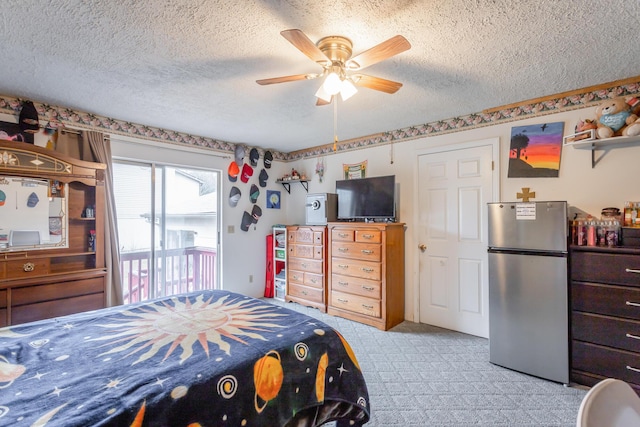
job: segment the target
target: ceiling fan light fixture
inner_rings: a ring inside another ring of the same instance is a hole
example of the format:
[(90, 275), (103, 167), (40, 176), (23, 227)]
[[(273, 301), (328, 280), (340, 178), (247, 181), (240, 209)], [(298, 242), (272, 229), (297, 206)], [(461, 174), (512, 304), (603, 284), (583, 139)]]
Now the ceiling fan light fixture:
[(324, 90), (324, 84), (319, 87), (319, 88), (315, 94), (317, 98), (321, 99), (327, 103), (330, 103), (332, 99), (332, 95), (328, 93)]
[(357, 89), (353, 83), (347, 78), (347, 79), (343, 80), (341, 84), (341, 88), (340, 93), (342, 100), (345, 101), (350, 98), (357, 93)]
[(322, 86), (323, 90), (330, 95), (335, 95), (340, 92), (342, 86), (342, 82), (339, 75), (334, 72), (330, 72), (327, 76)]

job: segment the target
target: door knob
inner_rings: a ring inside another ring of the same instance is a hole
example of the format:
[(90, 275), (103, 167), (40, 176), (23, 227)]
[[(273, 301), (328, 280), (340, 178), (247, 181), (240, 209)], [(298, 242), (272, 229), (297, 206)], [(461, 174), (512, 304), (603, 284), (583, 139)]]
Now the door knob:
[(425, 244), (421, 244), (420, 243), (419, 248), (422, 252), (425, 252), (427, 247)]

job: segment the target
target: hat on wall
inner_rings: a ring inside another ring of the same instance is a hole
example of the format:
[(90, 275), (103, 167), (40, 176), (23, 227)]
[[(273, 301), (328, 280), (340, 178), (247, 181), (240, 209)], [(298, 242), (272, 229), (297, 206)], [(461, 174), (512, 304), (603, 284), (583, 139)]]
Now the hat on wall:
[(271, 168), (273, 157), (272, 153), (269, 151), (265, 151), (263, 160), (265, 169), (266, 168)]
[(244, 145), (237, 144), (235, 148), (234, 154), (235, 158), (235, 162), (236, 162), (238, 166), (242, 166), (244, 161), (243, 161), (245, 154), (245, 149)]
[(255, 167), (258, 164), (259, 154), (258, 150), (256, 148), (252, 148), (250, 151), (249, 158), (251, 166)]
[(262, 210), (261, 209), (258, 205), (254, 205), (252, 211), (251, 215), (252, 219), (252, 221), (255, 225), (257, 223), (262, 214)]
[(34, 192), (32, 192), (28, 197), (27, 202), (27, 206), (31, 208), (35, 207), (38, 204), (39, 200), (39, 199), (36, 193)]
[(267, 181), (269, 177), (265, 169), (263, 168), (260, 173), (259, 176), (259, 183), (260, 187), (264, 187), (267, 185)]
[(229, 202), (230, 206), (232, 207), (236, 207), (241, 197), (241, 191), (235, 186), (233, 186), (230, 191)]
[(252, 184), (250, 188), (250, 199), (251, 203), (256, 203), (258, 197), (260, 193), (259, 188), (254, 184)]
[(231, 182), (235, 182), (237, 181), (237, 177), (240, 171), (238, 164), (234, 161), (232, 161), (229, 166), (228, 169), (228, 177)]
[(244, 164), (242, 169), (241, 178), (240, 178), (243, 183), (247, 183), (249, 179), (253, 174), (253, 168), (248, 164)]
[(248, 231), (249, 227), (253, 222), (253, 218), (251, 214), (246, 211), (244, 211), (242, 220), (241, 225), (241, 230), (244, 231)]
[(32, 133), (37, 133), (39, 130), (39, 120), (37, 111), (34, 105), (31, 101), (25, 101), (22, 106), (19, 116), (19, 126), (23, 132)]
[(6, 195), (1, 189), (0, 192), (0, 206), (3, 206), (5, 203), (6, 199)]

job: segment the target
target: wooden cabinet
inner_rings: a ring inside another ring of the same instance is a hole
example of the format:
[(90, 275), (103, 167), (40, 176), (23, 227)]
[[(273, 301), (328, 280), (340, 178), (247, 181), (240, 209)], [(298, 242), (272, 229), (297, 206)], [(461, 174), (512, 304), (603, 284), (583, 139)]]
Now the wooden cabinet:
[(287, 293), (286, 300), (317, 308), (326, 313), (326, 274), (327, 270), (326, 257), (326, 243), (327, 235), (325, 226), (288, 226), (287, 231)]
[(571, 380), (577, 383), (592, 386), (604, 378), (611, 377), (627, 381), (640, 395), (640, 249), (619, 248), (581, 247), (571, 247), (570, 261), (571, 265)]
[(404, 321), (404, 223), (329, 223), (328, 230), (328, 313), (371, 325), (384, 331)]
[(48, 233), (57, 233), (57, 227), (61, 227), (60, 243), (56, 245), (32, 245), (24, 248), (12, 246), (5, 241), (0, 248), (0, 327), (105, 307), (106, 272), (104, 254), (104, 212), (105, 206), (104, 177), (105, 165), (77, 160), (34, 145), (0, 140), (0, 190), (3, 183), (13, 179), (38, 180), (50, 183), (52, 188), (56, 185), (65, 194), (49, 194), (53, 198), (59, 196), (65, 199), (63, 218), (54, 217)]

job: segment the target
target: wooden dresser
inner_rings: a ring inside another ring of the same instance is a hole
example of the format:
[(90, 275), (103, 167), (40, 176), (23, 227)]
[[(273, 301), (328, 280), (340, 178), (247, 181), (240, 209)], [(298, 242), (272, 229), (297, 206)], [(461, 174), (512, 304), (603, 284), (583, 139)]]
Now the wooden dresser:
[(328, 282), (328, 313), (370, 325), (385, 331), (404, 321), (404, 223), (328, 223), (328, 270), (330, 275)]
[[(61, 209), (52, 213), (49, 206), (45, 235), (49, 242), (54, 235), (60, 240), (56, 243), (46, 244), (13, 245), (6, 237), (16, 226), (12, 227), (6, 209), (24, 209), (27, 213), (32, 206), (27, 207), (19, 195), (12, 192), (2, 195), (4, 215), (0, 221), (0, 327), (101, 308), (105, 307), (106, 273), (104, 251), (104, 212), (105, 206), (104, 177), (105, 165), (81, 161), (32, 144), (0, 141), (0, 190), (5, 190), (18, 181), (27, 187), (46, 186), (44, 197), (37, 198), (35, 205), (56, 204), (59, 197)], [(32, 222), (24, 222), (18, 228), (32, 227)]]
[(591, 386), (608, 377), (618, 378), (627, 382), (640, 394), (640, 249), (573, 246), (570, 255), (571, 279), (570, 283), (571, 317), (571, 381)]
[(327, 235), (325, 226), (287, 226), (287, 292), (285, 300), (289, 302), (296, 302), (308, 306), (314, 307), (326, 313), (326, 284), (327, 268), (326, 259)]

